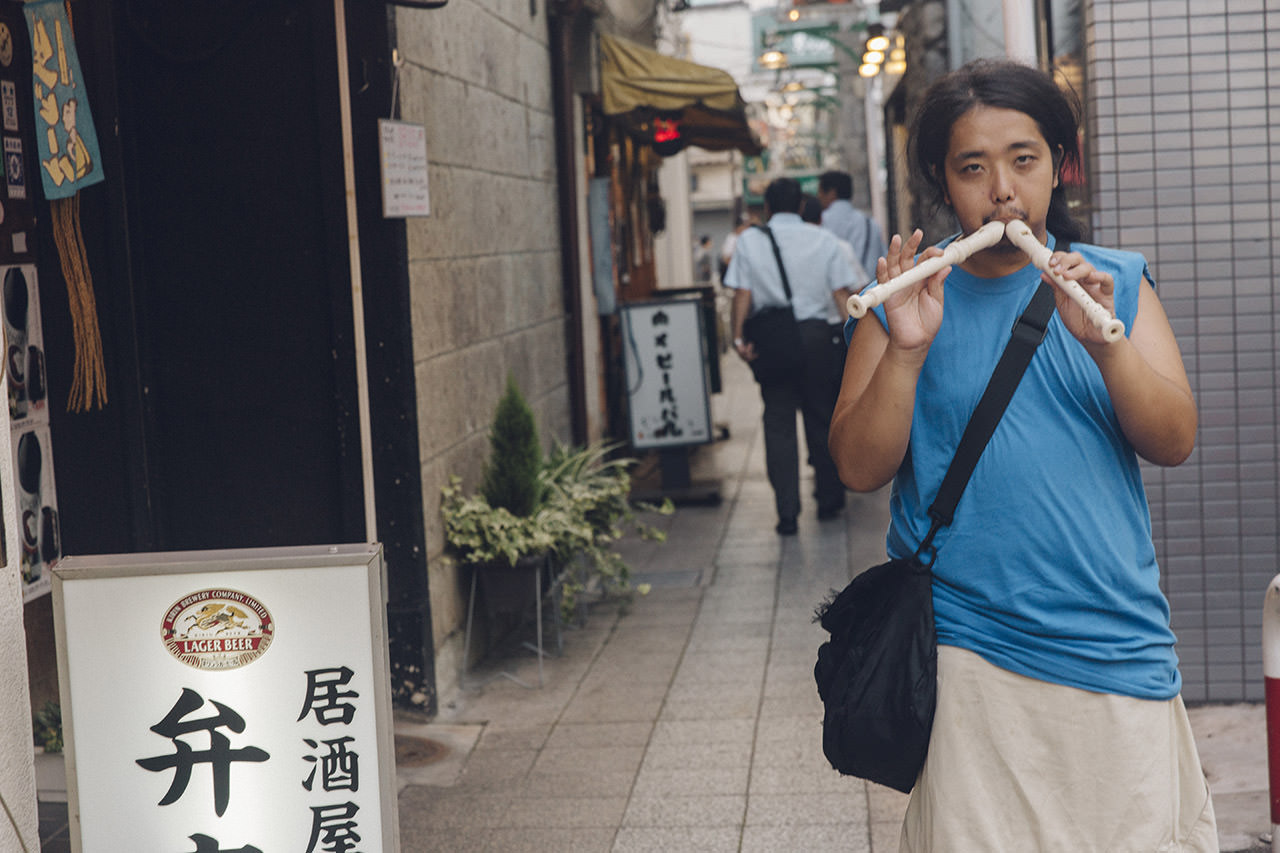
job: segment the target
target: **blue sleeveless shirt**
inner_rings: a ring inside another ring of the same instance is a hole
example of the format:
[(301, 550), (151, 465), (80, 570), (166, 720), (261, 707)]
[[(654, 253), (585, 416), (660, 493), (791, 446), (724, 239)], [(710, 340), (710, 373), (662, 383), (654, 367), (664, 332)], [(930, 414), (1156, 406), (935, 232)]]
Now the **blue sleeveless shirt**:
[[(1027, 370), (961, 498), (952, 524), (938, 533), (933, 590), (938, 643), (971, 649), (1001, 668), (1038, 679), (1094, 691), (1152, 699), (1171, 699), (1181, 688), (1167, 602), (1160, 588), (1148, 506), (1136, 453), (1123, 434), (1098, 368), (1054, 313), (1046, 337)], [(928, 509), (1015, 322), (1039, 284), (1040, 272), (1031, 264), (1006, 277), (982, 280), (954, 266), (945, 283), (944, 319), (919, 377), (908, 452), (893, 482), (887, 549), (891, 558), (911, 555), (930, 528)], [(1142, 255), (1075, 243), (1072, 248), (1115, 279), (1116, 316), (1131, 330), (1146, 264)], [(882, 325), (886, 323), (883, 308), (874, 309)]]

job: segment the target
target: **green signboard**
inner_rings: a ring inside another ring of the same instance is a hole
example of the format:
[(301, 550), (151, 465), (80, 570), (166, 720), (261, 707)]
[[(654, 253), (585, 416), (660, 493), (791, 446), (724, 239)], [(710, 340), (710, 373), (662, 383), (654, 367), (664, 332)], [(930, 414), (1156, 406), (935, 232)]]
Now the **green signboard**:
[(766, 51), (775, 50), (785, 55), (787, 68), (830, 68), (836, 64), (836, 48), (828, 36), (836, 34), (836, 26), (832, 24), (814, 26), (812, 22), (793, 22), (779, 21), (773, 11), (752, 16), (753, 71), (761, 72), (775, 69), (760, 65), (760, 56)]

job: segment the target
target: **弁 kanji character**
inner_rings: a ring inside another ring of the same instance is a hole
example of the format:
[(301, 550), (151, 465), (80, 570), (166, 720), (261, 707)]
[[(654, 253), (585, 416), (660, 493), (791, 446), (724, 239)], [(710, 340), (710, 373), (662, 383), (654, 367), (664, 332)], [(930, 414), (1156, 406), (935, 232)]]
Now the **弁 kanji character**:
[[(183, 720), (206, 703), (202, 696), (189, 688), (183, 688), (181, 696), (163, 720), (149, 729), (172, 740), (175, 750), (172, 755), (140, 759), (135, 762), (152, 773), (174, 768), (174, 777), (169, 789), (158, 805), (170, 805), (183, 795), (190, 780), (192, 769), (196, 763), (209, 763), (212, 770), (215, 812), (219, 817), (225, 812), (229, 799), (230, 765), (233, 761), (248, 762), (264, 762), (271, 756), (263, 750), (253, 746), (231, 750), (229, 739), (216, 730), (224, 727), (238, 734), (244, 731), (245, 723), (242, 717), (232, 709), (218, 702), (210, 700), (219, 714), (195, 720)], [(194, 750), (179, 737), (200, 730), (209, 732), (210, 748), (206, 750)]]

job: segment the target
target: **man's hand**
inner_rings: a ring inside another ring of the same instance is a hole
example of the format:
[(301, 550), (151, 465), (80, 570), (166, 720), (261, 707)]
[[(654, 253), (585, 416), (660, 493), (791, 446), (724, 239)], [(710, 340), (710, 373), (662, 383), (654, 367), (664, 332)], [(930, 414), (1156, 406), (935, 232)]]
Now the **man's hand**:
[[(898, 350), (911, 351), (926, 349), (932, 342), (941, 326), (943, 309), (943, 282), (952, 268), (947, 266), (925, 280), (891, 295), (884, 304), (891, 342)], [(923, 238), (923, 232), (917, 228), (905, 241), (895, 233), (890, 243), (886, 255), (877, 262), (877, 281), (884, 284), (914, 267), (917, 263), (915, 255)], [(944, 254), (940, 248), (932, 245), (921, 256), (921, 260)]]

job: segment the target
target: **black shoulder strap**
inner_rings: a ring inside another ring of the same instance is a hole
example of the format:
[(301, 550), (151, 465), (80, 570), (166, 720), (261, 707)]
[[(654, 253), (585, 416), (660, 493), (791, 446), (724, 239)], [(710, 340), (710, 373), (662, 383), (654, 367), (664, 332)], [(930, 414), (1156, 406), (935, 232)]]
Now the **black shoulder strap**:
[(1052, 286), (1042, 281), (1027, 307), (1014, 325), (1011, 336), (978, 404), (968, 422), (959, 445), (929, 512), (932, 522), (931, 530), (915, 554), (927, 565), (931, 564), (936, 552), (931, 543), (937, 531), (951, 522), (961, 495), (1033, 355), (1045, 336), (1055, 305)]
[(764, 232), (769, 238), (778, 267), (788, 303), (792, 302), (792, 293), (777, 241), (769, 227), (763, 224), (756, 224), (755, 226)]

